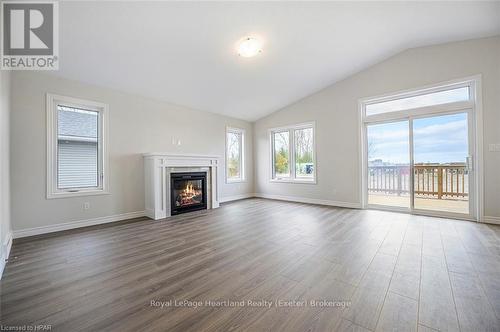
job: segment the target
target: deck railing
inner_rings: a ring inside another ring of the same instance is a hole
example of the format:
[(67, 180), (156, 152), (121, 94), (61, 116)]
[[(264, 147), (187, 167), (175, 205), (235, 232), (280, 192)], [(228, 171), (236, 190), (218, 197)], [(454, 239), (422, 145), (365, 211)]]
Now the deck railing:
[[(414, 165), (414, 190), (416, 195), (420, 197), (456, 199), (465, 199), (468, 195), (468, 171), (464, 162), (446, 165), (440, 164), (436, 164)], [(392, 166), (387, 166), (369, 166), (368, 175), (368, 190), (372, 193), (380, 193), (401, 195), (410, 193), (411, 178), (410, 177), (410, 167), (402, 165)]]

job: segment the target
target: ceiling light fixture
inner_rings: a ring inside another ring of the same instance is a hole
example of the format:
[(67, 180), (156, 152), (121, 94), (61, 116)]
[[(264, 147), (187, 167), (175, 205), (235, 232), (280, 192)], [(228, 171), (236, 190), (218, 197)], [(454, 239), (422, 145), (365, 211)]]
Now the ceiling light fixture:
[(238, 55), (244, 57), (252, 57), (262, 52), (262, 42), (256, 38), (248, 37), (241, 41), (238, 47)]

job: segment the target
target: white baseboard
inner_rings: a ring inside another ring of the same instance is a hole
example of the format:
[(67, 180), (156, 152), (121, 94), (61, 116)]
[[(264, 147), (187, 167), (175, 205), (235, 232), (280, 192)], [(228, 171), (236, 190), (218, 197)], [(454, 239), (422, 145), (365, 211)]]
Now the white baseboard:
[(223, 197), (218, 201), (221, 203), (244, 199), (255, 197), (255, 194), (253, 193), (247, 193), (243, 194), (235, 195), (231, 196)]
[(316, 199), (307, 198), (301, 197), (297, 197), (277, 195), (265, 194), (261, 193), (257, 193), (253, 195), (256, 197), (270, 199), (281, 200), (295, 202), (313, 204), (332, 206), (350, 208), (354, 208), (358, 209), (362, 207), (360, 203), (347, 202)]
[(10, 249), (11, 251), (13, 237), (12, 232), (9, 232), (4, 242), (0, 244), (0, 280), (1, 280), (6, 263), (10, 255)]
[[(13, 239), (49, 233), (66, 230), (90, 226), (114, 222), (118, 221), (146, 216), (146, 211), (136, 211), (138, 212), (133, 212), (109, 216), (57, 224), (13, 231)], [(245, 194), (235, 195), (221, 198), (219, 202), (226, 202), (254, 197), (288, 201), (313, 204), (352, 208), (361, 208), (361, 204), (357, 203), (326, 200), (314, 199), (298, 197), (265, 194), (259, 193), (247, 193)]]
[(233, 196), (224, 197), (220, 199), (220, 203), (228, 202), (236, 200), (250, 198), (255, 197), (269, 199), (280, 200), (294, 202), (322, 205), (341, 207), (352, 208), (361, 208), (361, 204), (359, 203), (346, 202), (326, 200), (306, 198), (302, 197), (298, 197), (278, 195), (267, 194), (259, 193), (247, 193)]
[(482, 222), (491, 224), (495, 224), (500, 225), (500, 217), (486, 216), (484, 216)]
[(71, 222), (45, 226), (38, 227), (13, 231), (13, 239), (43, 234), (72, 229), (102, 224), (124, 220), (136, 218), (145, 216), (145, 211), (138, 211), (136, 212), (132, 212), (121, 214), (115, 215), (84, 220), (75, 221)]
[(6, 258), (4, 256), (3, 251), (0, 256), (0, 281), (2, 278), (3, 273), (6, 263)]

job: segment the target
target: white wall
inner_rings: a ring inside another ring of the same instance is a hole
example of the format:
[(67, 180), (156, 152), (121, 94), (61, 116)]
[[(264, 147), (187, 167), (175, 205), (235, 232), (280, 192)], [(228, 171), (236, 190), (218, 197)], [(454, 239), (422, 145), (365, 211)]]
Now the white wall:
[[(500, 189), (500, 153), (487, 151), (488, 143), (500, 143), (500, 37), (495, 37), (420, 48), (406, 51), (350, 77), (252, 124), (247, 122), (209, 113), (196, 111), (162, 102), (35, 72), (16, 72), (12, 74), (10, 127), (11, 211), (12, 228), (16, 231), (81, 220), (125, 214), (144, 210), (144, 194), (142, 153), (154, 151), (185, 153), (216, 154), (224, 161), (225, 126), (241, 127), (247, 131), (246, 152), (247, 183), (224, 184), (224, 167), (221, 168), (221, 198), (249, 195), (254, 192), (261, 194), (309, 200), (313, 199), (356, 207), (360, 201), (358, 114), (358, 99), (480, 74), (482, 75), (484, 126), (485, 215), (500, 219), (499, 193)], [(46, 185), (46, 149), (45, 94), (48, 92), (108, 103), (110, 107), (110, 195), (69, 198), (49, 200), (45, 199)], [(316, 121), (318, 184), (269, 183), (269, 153), (268, 128), (298, 123)], [(1, 136), (1, 181), (2, 223), (0, 241), (9, 231), (9, 192), (8, 119), (8, 77), (2, 71)], [(180, 147), (171, 144), (172, 135), (183, 142)], [(90, 210), (83, 210), (83, 202), (90, 202)]]
[[(224, 184), (224, 166), (219, 174), (221, 188), (220, 193), (221, 199), (253, 193), (252, 123), (210, 113), (193, 110), (150, 99), (59, 78), (46, 74), (25, 71), (13, 73), (12, 79), (11, 150), (12, 214), (12, 224), (15, 231), (70, 222), (130, 213), (144, 210), (144, 190), (142, 153), (151, 152), (189, 153), (218, 155), (224, 164), (225, 142), (225, 126), (244, 128), (247, 134), (246, 145), (246, 183)], [(47, 92), (107, 103), (109, 107), (110, 195), (90, 196), (46, 200), (46, 123), (45, 96)], [(182, 140), (182, 146), (172, 145), (172, 137)], [(83, 210), (84, 202), (90, 202), (90, 210)]]
[[(328, 200), (336, 204), (355, 206), (360, 204), (361, 196), (360, 192), (359, 155), (360, 141), (358, 128), (359, 118), (358, 102), (360, 98), (369, 97), (480, 74), (482, 75), (483, 115), (484, 119), (484, 163), (485, 189), (485, 216), (500, 218), (500, 152), (488, 152), (488, 143), (500, 143), (500, 37), (495, 37), (426, 47), (408, 50), (388, 59), (266, 117), (257, 121), (254, 125), (255, 187), (256, 193), (278, 196), (287, 196), (296, 198)], [(269, 183), (270, 161), (268, 128), (304, 122), (316, 121), (318, 184), (304, 184)]]
[(9, 156), (9, 124), (10, 102), (10, 72), (0, 70), (0, 278), (3, 270), (4, 262), (8, 255), (8, 249), (11, 236), (10, 203)]

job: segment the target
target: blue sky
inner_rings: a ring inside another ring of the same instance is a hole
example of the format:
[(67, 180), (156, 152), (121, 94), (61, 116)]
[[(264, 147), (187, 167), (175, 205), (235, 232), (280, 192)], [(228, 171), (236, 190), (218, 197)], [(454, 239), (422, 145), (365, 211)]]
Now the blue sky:
[[(465, 162), (465, 159), (468, 154), (467, 147), (467, 116), (464, 112), (460, 114), (446, 115), (422, 119), (416, 119), (413, 121), (414, 141), (414, 157), (416, 163), (425, 163), (432, 162), (436, 163)], [(396, 163), (409, 163), (409, 146), (408, 121), (402, 121), (393, 123), (373, 125), (369, 126), (367, 131), (368, 137), (369, 160), (381, 159), (385, 162)]]

